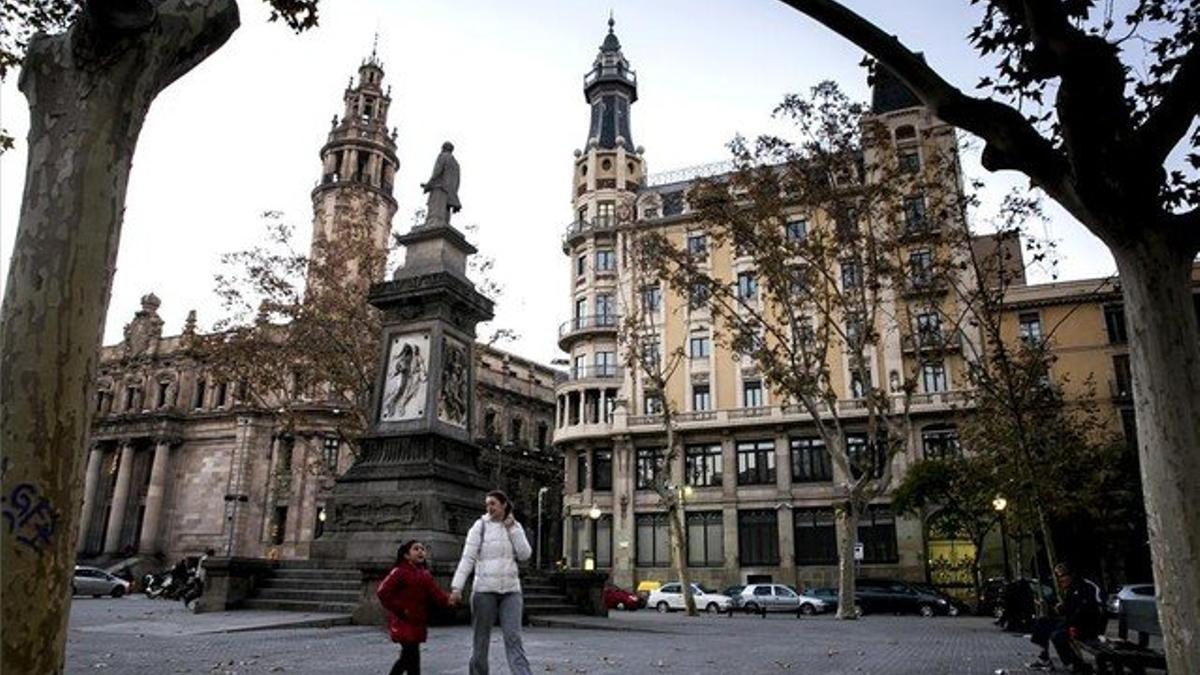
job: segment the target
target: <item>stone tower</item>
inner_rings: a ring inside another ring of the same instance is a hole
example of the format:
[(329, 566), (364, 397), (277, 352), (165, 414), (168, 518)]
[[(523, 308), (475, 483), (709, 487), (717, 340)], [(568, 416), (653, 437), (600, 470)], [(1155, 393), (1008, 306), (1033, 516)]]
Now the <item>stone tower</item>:
[[(390, 104), (390, 87), (385, 91), (382, 85), (384, 70), (373, 48), (372, 55), (359, 66), (357, 85), (352, 78), (344, 93), (344, 111), (341, 118), (334, 116), (326, 144), (321, 148), (322, 172), (319, 183), (312, 191), (314, 217), (312, 238), (335, 237), (353, 220), (368, 225), (372, 238), (383, 250), (387, 249), (391, 222), (398, 206), (392, 194), (399, 163), (396, 154), (396, 131), (387, 127)], [(374, 270), (370, 278), (380, 279), (382, 270)]]

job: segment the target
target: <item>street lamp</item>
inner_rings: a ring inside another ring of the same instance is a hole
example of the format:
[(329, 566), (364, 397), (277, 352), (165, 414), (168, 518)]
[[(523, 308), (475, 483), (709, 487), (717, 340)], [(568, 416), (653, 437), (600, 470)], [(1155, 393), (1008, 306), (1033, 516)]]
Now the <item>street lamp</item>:
[[(602, 515), (600, 508), (594, 502), (586, 514), (592, 522), (591, 530), (594, 540), (596, 523)], [(595, 552), (590, 549), (584, 552), (583, 569), (587, 571), (591, 571), (595, 569)]]
[(1004, 563), (1004, 577), (1006, 582), (1010, 581), (1010, 572), (1008, 538), (1006, 524), (1006, 509), (1008, 502), (1002, 495), (997, 494), (992, 503), (994, 509), (998, 514), (1001, 531), (1003, 563)]
[(543, 486), (538, 490), (537, 497), (537, 534), (536, 536), (537, 544), (536, 567), (539, 571), (542, 567), (541, 557), (542, 553), (541, 533), (542, 535), (542, 522), (543, 502), (544, 496), (548, 490), (548, 486)]
[(602, 514), (600, 509), (594, 502), (587, 514), (590, 519), (594, 521), (598, 520)]

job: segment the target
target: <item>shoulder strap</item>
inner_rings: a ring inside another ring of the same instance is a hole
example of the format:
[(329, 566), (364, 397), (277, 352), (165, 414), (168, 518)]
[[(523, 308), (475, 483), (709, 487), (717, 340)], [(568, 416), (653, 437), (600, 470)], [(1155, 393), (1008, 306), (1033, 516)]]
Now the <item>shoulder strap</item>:
[(479, 542), (476, 554), (476, 559), (478, 563), (482, 558), (483, 545), (486, 534), (486, 522), (482, 516), (476, 523), (480, 530)]

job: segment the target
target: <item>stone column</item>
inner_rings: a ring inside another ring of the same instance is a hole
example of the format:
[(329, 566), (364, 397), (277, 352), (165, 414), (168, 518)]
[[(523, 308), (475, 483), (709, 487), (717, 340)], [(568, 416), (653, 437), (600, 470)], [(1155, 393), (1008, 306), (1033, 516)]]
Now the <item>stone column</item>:
[(159, 439), (156, 444), (155, 450), (146, 497), (144, 517), (140, 538), (139, 550), (143, 553), (152, 553), (159, 548), (159, 526), (161, 521), (169, 463), (170, 444), (164, 439)]
[(78, 531), (76, 546), (76, 553), (83, 553), (88, 540), (88, 531), (93, 517), (103, 455), (103, 452), (99, 445), (93, 445), (90, 451), (85, 477), (84, 497), (81, 514), (81, 525)]
[(124, 524), (131, 486), (134, 449), (132, 440), (126, 440), (122, 446), (117, 478), (111, 504), (111, 509), (105, 539), (104, 552), (109, 553), (119, 552), (121, 534)]

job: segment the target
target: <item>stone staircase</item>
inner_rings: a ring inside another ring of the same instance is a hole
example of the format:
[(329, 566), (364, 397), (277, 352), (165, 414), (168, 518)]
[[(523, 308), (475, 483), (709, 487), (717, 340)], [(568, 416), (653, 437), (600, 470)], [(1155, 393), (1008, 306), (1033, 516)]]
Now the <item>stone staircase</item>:
[(579, 614), (579, 608), (567, 602), (567, 600), (545, 576), (535, 571), (525, 570), (522, 575), (522, 587), (524, 598), (524, 612), (526, 619), (531, 616), (566, 615)]
[(356, 567), (337, 567), (319, 561), (301, 560), (282, 561), (271, 574), (260, 583), (253, 597), (245, 601), (243, 606), (248, 609), (256, 609), (351, 614), (358, 605), (361, 590), (362, 574)]

